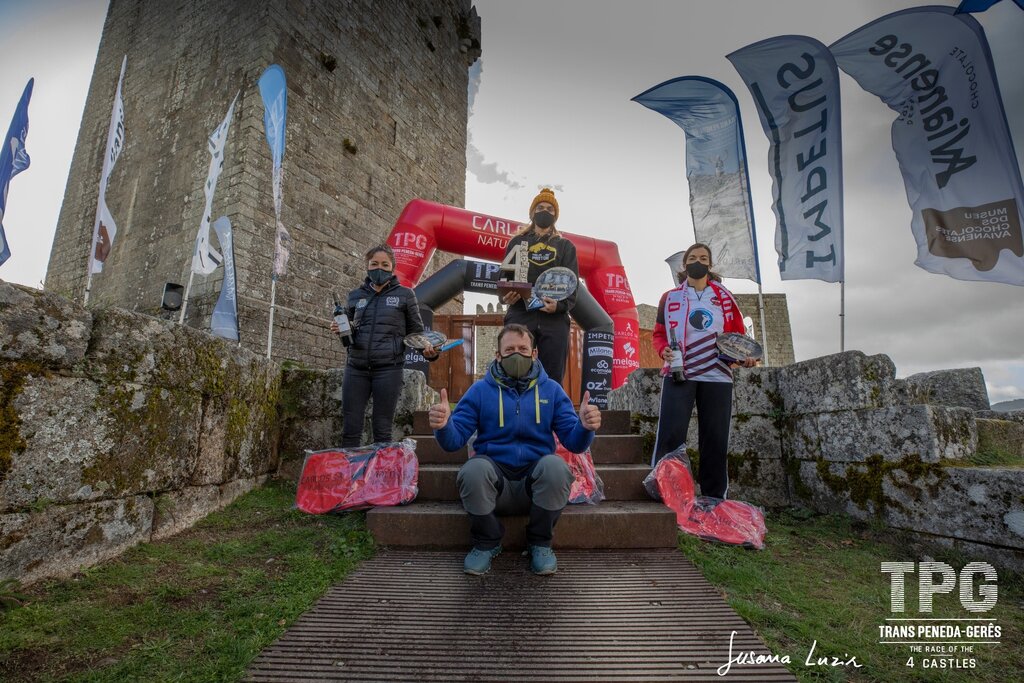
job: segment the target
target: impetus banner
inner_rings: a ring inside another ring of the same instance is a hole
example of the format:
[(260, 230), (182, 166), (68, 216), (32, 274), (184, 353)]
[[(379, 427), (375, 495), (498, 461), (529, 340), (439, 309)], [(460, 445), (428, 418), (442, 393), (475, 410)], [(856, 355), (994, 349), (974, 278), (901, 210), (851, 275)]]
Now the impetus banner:
[(749, 182), (739, 109), (734, 95), (726, 86), (712, 79), (698, 76), (686, 76), (664, 82), (636, 96), (633, 100), (667, 117), (683, 129), (686, 139), (686, 168), (690, 194), (690, 205), (696, 241), (708, 244), (711, 248), (715, 263), (714, 270), (722, 276), (760, 281), (749, 189)]
[(290, 251), (290, 236), (281, 219), (282, 203), (282, 164), (285, 148), (285, 138), (287, 114), (287, 94), (285, 73), (279, 65), (273, 64), (267, 68), (261, 76), (258, 83), (265, 109), (264, 120), (266, 137), (272, 154), (273, 166), (272, 185), (276, 222), (275, 248), (273, 274), (275, 279), (285, 275)]
[(238, 95), (236, 94), (224, 119), (211, 134), (208, 141), (208, 147), (211, 157), (206, 184), (204, 186), (205, 206), (196, 240), (192, 264), (192, 271), (197, 274), (206, 275), (213, 273), (222, 261), (222, 255), (210, 244), (210, 224), (213, 199), (217, 182), (224, 166), (224, 152), (234, 108)]
[(920, 7), (889, 14), (851, 33), (829, 47), (840, 67), (899, 114), (892, 126), (892, 143), (899, 163), (912, 213), (911, 228), (918, 246), (917, 265), (929, 271), (964, 280), (983, 280), (1024, 286), (1024, 244), (1021, 221), (1024, 192), (988, 44), (981, 26), (970, 14), (956, 14), (952, 7)]
[(9, 185), (12, 178), (30, 166), (30, 158), (26, 149), (26, 140), (29, 126), (28, 115), (28, 108), (33, 88), (34, 79), (29, 79), (13, 115), (11, 124), (0, 148), (0, 265), (9, 260), (11, 253), (2, 222), (6, 211)]
[(827, 47), (815, 39), (803, 36), (787, 35), (760, 41), (727, 55), (752, 94), (762, 126), (769, 139), (769, 168), (773, 181), (773, 208), (777, 221), (775, 243), (782, 280), (811, 279), (836, 282), (844, 280), (843, 231), (842, 145), (838, 68)]
[(90, 273), (101, 273), (105, 262), (109, 256), (116, 233), (117, 227), (106, 203), (105, 195), (111, 172), (123, 148), (125, 138), (124, 105), (122, 95), (122, 87), (128, 57), (124, 56), (114, 100), (111, 119), (108, 131), (107, 146), (101, 176), (97, 209), (90, 251)]

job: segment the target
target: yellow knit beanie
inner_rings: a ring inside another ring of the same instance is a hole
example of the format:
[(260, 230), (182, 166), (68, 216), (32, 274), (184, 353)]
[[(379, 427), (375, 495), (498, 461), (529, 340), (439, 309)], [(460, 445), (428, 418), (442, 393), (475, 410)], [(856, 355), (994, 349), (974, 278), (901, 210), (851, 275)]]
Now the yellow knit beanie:
[(531, 220), (536, 206), (542, 202), (550, 203), (553, 207), (556, 221), (559, 214), (559, 206), (552, 189), (548, 188), (543, 188), (537, 196), (533, 200), (530, 207), (529, 213)]

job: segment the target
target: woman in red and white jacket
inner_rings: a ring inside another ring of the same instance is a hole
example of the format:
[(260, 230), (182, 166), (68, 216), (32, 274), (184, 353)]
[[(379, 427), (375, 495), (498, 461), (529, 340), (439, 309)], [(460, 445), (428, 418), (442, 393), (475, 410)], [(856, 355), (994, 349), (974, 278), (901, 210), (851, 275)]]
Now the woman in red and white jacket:
[[(652, 466), (665, 455), (684, 444), (694, 404), (698, 411), (698, 449), (700, 456), (698, 475), (702, 495), (725, 499), (728, 487), (727, 455), (732, 401), (732, 370), (737, 364), (730, 365), (720, 359), (716, 343), (719, 334), (745, 331), (741, 312), (732, 294), (721, 284), (718, 276), (710, 272), (712, 257), (710, 247), (696, 242), (685, 251), (683, 261), (685, 273), (681, 273), (682, 285), (663, 294), (659, 304), (653, 340), (656, 349), (665, 362), (662, 372), (663, 382), (657, 437), (652, 458)], [(679, 381), (673, 378), (669, 368), (672, 355), (672, 338), (677, 343), (683, 357), (683, 378)], [(739, 364), (749, 367), (756, 363), (752, 359)]]

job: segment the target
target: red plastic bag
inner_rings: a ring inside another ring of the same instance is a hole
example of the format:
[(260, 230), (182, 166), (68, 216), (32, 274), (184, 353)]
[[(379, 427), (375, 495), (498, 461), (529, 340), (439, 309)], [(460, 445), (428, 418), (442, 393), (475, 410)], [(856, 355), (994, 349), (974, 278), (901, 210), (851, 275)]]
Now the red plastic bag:
[(681, 530), (707, 540), (713, 540), (763, 550), (766, 531), (763, 510), (746, 502), (695, 495), (696, 489), (684, 446), (663, 457), (644, 481), (645, 488), (652, 498), (663, 502), (676, 513), (677, 523)]
[(400, 442), (376, 444), (364, 447), (344, 449), (330, 449), (307, 453), (300, 478), (296, 498), (296, 506), (304, 512), (315, 514), (364, 509), (376, 506), (392, 506), (411, 502), (418, 493), (418, 462), (415, 452), (415, 442), (409, 438)]
[(556, 452), (569, 466), (574, 478), (573, 484), (570, 489), (569, 504), (597, 504), (604, 499), (603, 483), (596, 471), (589, 448), (582, 453), (577, 454), (571, 452), (560, 443), (555, 436)]

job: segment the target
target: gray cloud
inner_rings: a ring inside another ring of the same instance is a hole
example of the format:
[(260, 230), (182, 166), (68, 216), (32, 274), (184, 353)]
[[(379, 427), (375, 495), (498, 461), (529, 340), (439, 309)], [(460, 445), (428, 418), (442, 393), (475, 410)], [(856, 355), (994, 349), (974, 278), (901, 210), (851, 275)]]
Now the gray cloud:
[(525, 186), (516, 180), (506, 171), (499, 169), (498, 164), (493, 162), (486, 162), (483, 155), (473, 142), (472, 134), (467, 135), (467, 171), (473, 174), (479, 182), (486, 184), (500, 184), (505, 186), (510, 190), (521, 189)]

